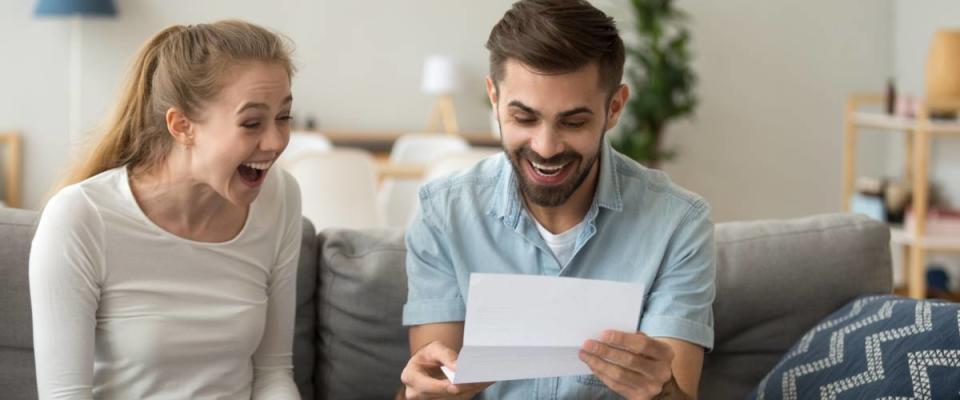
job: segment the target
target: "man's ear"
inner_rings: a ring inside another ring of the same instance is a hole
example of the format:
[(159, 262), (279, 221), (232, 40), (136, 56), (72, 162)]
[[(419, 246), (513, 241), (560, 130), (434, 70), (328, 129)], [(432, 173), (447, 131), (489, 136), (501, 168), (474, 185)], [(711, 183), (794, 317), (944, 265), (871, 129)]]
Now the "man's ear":
[(194, 142), (194, 135), (192, 122), (187, 117), (180, 109), (171, 106), (166, 113), (165, 118), (168, 131), (173, 138), (177, 143), (186, 147), (192, 146)]
[(608, 120), (607, 123), (608, 129), (613, 128), (617, 123), (621, 114), (625, 107), (629, 96), (629, 87), (625, 84), (621, 84), (610, 100)]
[(495, 83), (492, 78), (488, 75), (485, 80), (488, 97), (492, 107), (497, 114), (498, 92), (497, 87)]

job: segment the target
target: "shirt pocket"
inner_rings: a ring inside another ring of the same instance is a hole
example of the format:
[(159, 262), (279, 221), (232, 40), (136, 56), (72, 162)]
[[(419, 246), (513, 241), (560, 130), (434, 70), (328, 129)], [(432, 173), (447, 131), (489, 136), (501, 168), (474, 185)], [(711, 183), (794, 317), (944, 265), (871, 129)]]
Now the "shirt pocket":
[(576, 383), (570, 397), (564, 396), (565, 398), (574, 399), (603, 400), (623, 399), (611, 390), (599, 379), (593, 375), (577, 375), (575, 381)]

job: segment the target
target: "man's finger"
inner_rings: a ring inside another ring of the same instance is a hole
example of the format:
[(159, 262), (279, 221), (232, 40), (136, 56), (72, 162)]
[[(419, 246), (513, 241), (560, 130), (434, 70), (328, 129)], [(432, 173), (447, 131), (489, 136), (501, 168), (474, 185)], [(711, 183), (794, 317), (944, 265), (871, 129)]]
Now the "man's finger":
[(422, 348), (415, 356), (419, 359), (416, 361), (423, 363), (432, 363), (436, 365), (443, 365), (449, 368), (455, 367), (458, 353), (440, 343), (435, 341)]
[(420, 394), (446, 394), (448, 386), (450, 386), (450, 382), (445, 378), (439, 379), (431, 376), (430, 370), (436, 368), (435, 366), (413, 363), (401, 373), (401, 380), (408, 389), (408, 394), (411, 389)]
[(672, 359), (672, 349), (667, 343), (659, 341), (640, 332), (632, 333), (610, 330), (612, 331), (605, 331), (601, 337), (601, 342), (636, 354), (640, 354), (655, 360), (667, 360)]
[(597, 356), (609, 362), (632, 370), (650, 378), (656, 379), (658, 363), (661, 362), (625, 350), (592, 340), (588, 340), (582, 348), (589, 353)]
[(630, 369), (614, 364), (588, 352), (581, 350), (579, 354), (581, 360), (585, 362), (597, 376), (604, 375), (621, 384), (631, 387), (635, 387), (637, 383), (651, 380), (645, 377), (639, 373)]

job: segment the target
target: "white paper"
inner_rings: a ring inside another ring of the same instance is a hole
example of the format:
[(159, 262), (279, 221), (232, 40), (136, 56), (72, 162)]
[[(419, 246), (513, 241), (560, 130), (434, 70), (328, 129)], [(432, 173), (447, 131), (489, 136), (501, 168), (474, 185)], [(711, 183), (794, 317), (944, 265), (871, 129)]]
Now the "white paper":
[(637, 329), (643, 302), (643, 288), (640, 284), (574, 278), (521, 275), (473, 273), (470, 279), (465, 325), (464, 344), (459, 354), (455, 372), (443, 367), (444, 372), (453, 384), (589, 374), (591, 369), (577, 356), (586, 339), (599, 339), (604, 330), (615, 330), (633, 332)]

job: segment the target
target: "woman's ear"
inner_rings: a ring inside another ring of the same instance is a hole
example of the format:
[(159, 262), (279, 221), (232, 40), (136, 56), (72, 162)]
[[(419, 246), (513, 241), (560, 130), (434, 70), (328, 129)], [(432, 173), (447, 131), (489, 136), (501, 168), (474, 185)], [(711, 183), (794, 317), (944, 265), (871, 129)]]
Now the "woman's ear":
[(165, 118), (168, 131), (177, 143), (186, 147), (192, 146), (194, 142), (194, 135), (192, 122), (187, 117), (180, 109), (171, 106), (166, 113)]

